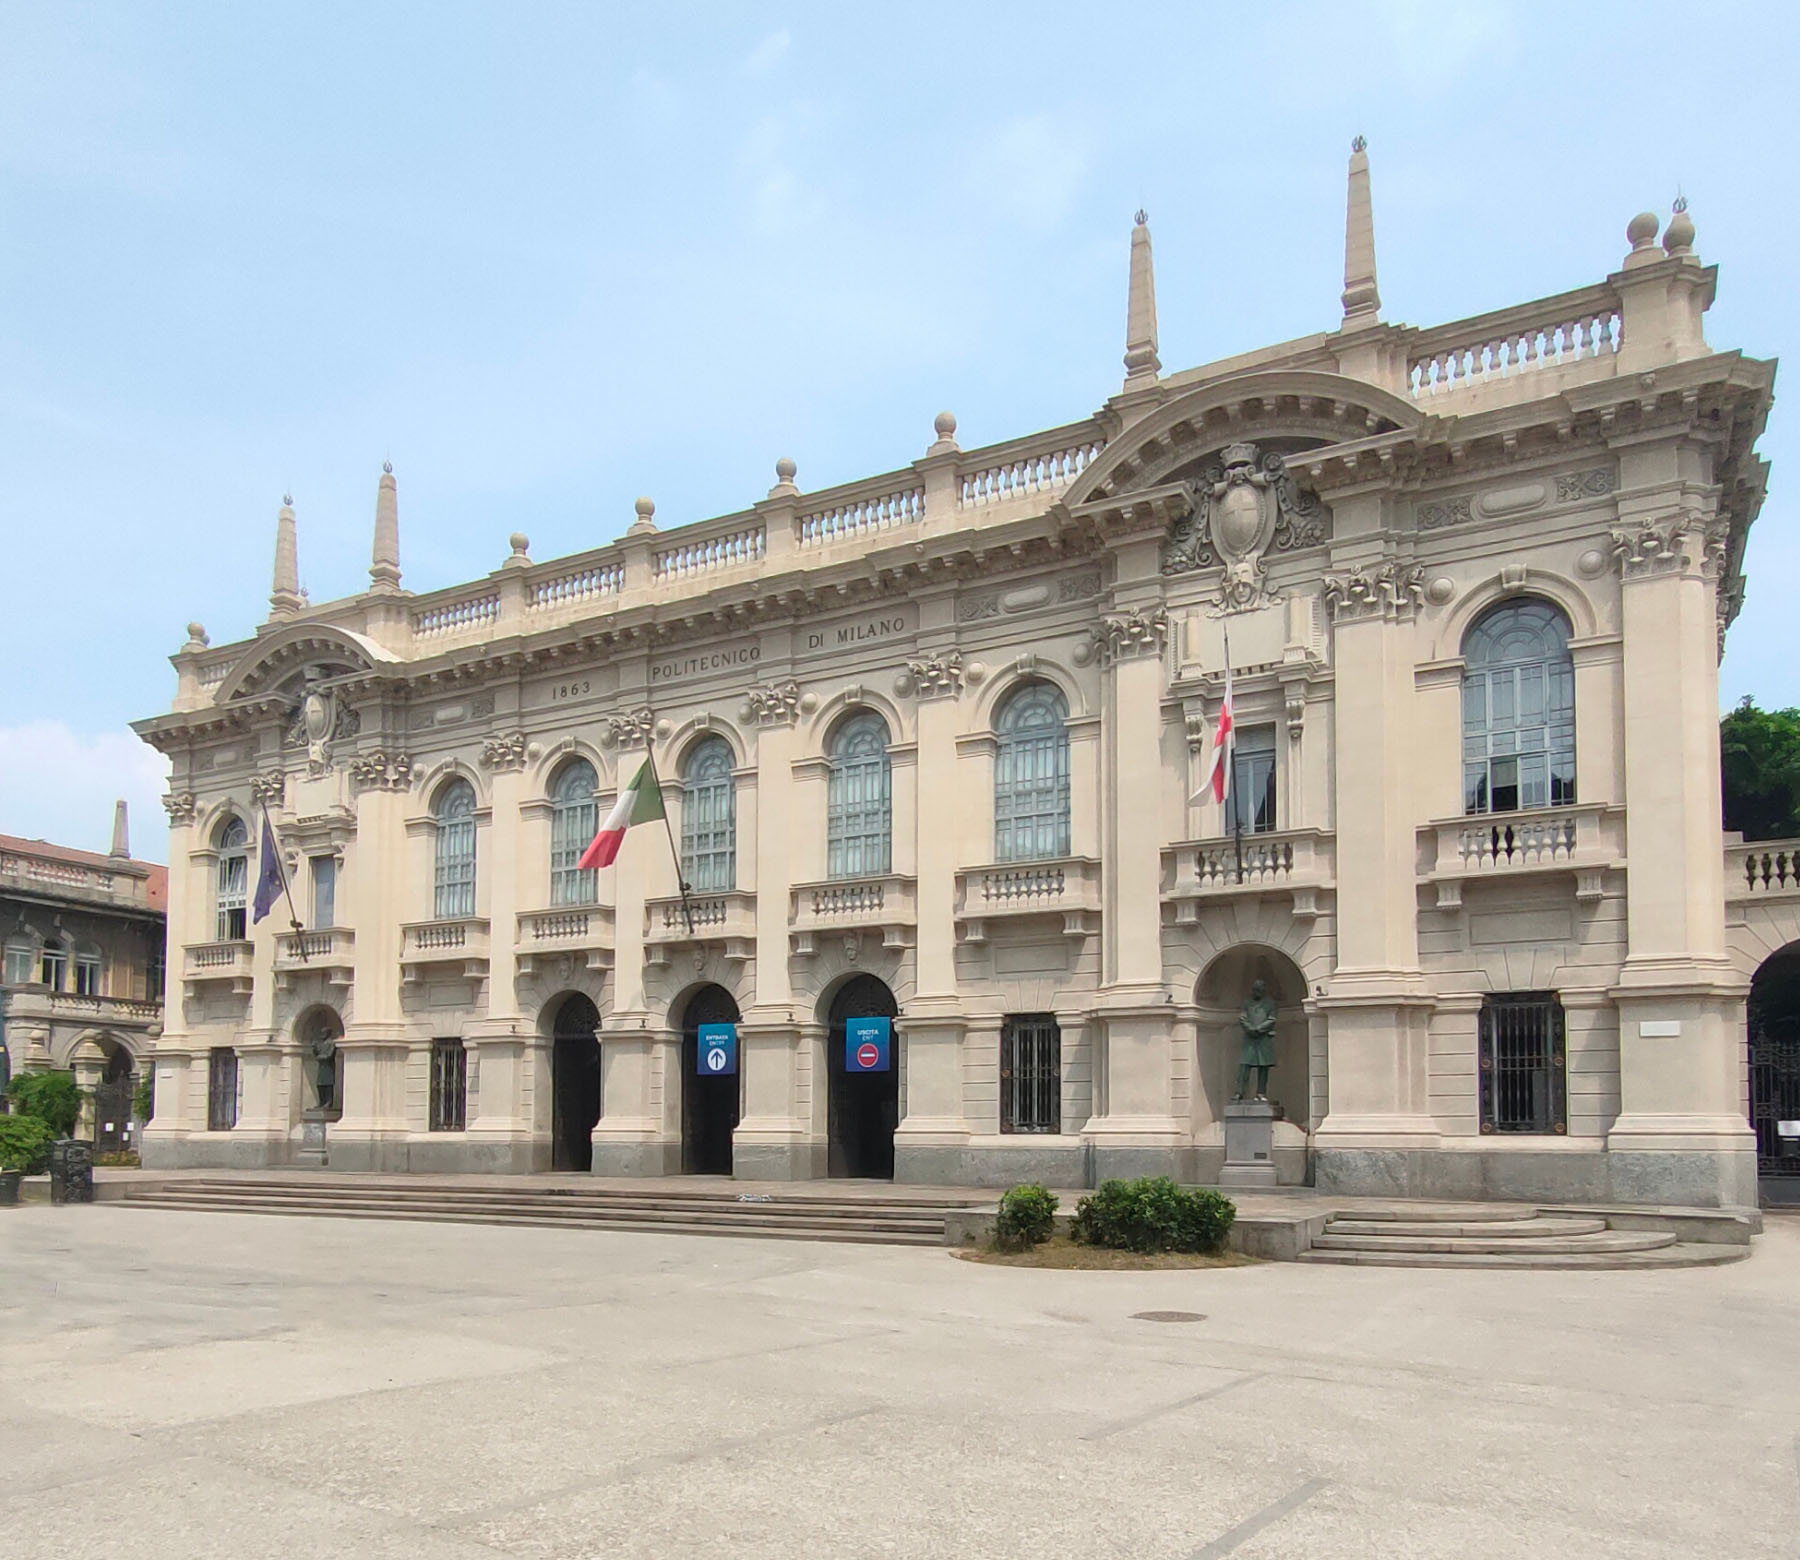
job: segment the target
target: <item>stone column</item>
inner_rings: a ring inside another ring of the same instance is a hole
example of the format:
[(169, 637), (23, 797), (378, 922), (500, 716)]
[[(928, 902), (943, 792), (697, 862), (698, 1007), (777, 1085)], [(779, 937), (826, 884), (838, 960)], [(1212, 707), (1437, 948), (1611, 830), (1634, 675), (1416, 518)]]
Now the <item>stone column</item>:
[[(1105, 1069), (1094, 1113), (1085, 1129), (1096, 1177), (1185, 1173), (1182, 1154), (1188, 1133), (1175, 1115), (1172, 1009), (1163, 978), (1161, 945), (1162, 743), (1166, 611), (1146, 594), (1141, 605), (1103, 617), (1094, 650), (1108, 670), (1104, 679), (1103, 882), (1102, 984), (1095, 1009), (1102, 1037), (1098, 1063)], [(1155, 541), (1128, 550), (1120, 562), (1120, 576), (1156, 569)]]
[(169, 1167), (179, 1163), (179, 1142), (190, 1130), (204, 1130), (204, 1117), (196, 1125), (187, 1110), (187, 1073), (193, 1037), (186, 1027), (185, 974), (185, 944), (199, 940), (194, 931), (203, 898), (195, 892), (193, 854), (196, 847), (196, 804), (192, 793), (177, 791), (163, 798), (169, 821), (166, 934), (162, 1032), (151, 1047), (150, 1062), (153, 1069), (154, 1109), (140, 1142), (140, 1157), (146, 1168)]
[[(355, 857), (339, 888), (339, 919), (356, 928), (352, 989), (347, 1005), (349, 1020), (339, 1044), (343, 1052), (341, 1115), (327, 1130), (328, 1151), (332, 1169), (405, 1169), (407, 1027), (401, 1001), (401, 925), (430, 911), (431, 874), (425, 870), (422, 902), (412, 897), (407, 791), (382, 785), (364, 790), (358, 799)], [(478, 874), (491, 866), (489, 839), (478, 840)]]
[(964, 1180), (964, 1158), (971, 1131), (963, 1112), (963, 1019), (956, 981), (954, 907), (958, 846), (957, 713), (963, 678), (961, 656), (952, 653), (927, 656), (913, 663), (898, 686), (917, 698), (916, 837), (917, 902), (916, 989), (899, 1026), (905, 1069), (905, 1114), (895, 1134), (895, 1180), (929, 1184)]
[[(1337, 965), (1321, 1008), (1328, 1017), (1329, 1109), (1314, 1135), (1318, 1183), (1336, 1190), (1430, 1192), (1422, 1178), (1440, 1137), (1429, 1101), (1429, 1019), (1431, 1007), (1418, 956), (1416, 864), (1414, 617), (1423, 600), (1422, 568), (1363, 543), (1323, 583), (1333, 621), (1336, 870), (1338, 903), (1354, 910), (1337, 918)], [(1385, 495), (1368, 492), (1341, 498), (1335, 508), (1340, 533), (1380, 532)]]
[(1611, 1193), (1615, 1200), (1710, 1205), (1754, 1205), (1757, 1197), (1754, 1143), (1745, 1115), (1744, 990), (1726, 957), (1717, 698), (1717, 584), (1724, 562), (1726, 525), (1712, 516), (1708, 462), (1699, 450), (1668, 445), (1623, 452), (1619, 530), (1614, 535), (1622, 585), (1628, 956), (1613, 995), (1619, 1010), (1621, 1112), (1608, 1135)]
[(523, 848), (527, 744), (517, 734), (484, 743), (483, 762), (491, 774), (491, 817), (483, 866), (486, 872), (486, 912), (490, 925), (489, 960), (485, 1014), (465, 1027), (468, 1073), (474, 1085), (467, 1099), (467, 1148), (457, 1162), (469, 1170), (524, 1171), (546, 1156), (533, 1150), (531, 1123), (525, 1114), (524, 1068), (527, 1045), (534, 1036), (519, 1012), (516, 992), (519, 913), (545, 894), (523, 879), (521, 868), (537, 871), (548, 855)]

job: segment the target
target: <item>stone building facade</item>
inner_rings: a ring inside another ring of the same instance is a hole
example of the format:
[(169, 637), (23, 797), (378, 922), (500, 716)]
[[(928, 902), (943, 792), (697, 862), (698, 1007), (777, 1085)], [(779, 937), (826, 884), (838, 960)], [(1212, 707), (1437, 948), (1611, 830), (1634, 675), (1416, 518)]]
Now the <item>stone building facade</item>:
[[(1754, 1201), (1756, 1160), (1746, 1112), (1744, 957), (1727, 938), (1727, 849), (1720, 828), (1716, 667), (1768, 471), (1753, 449), (1772, 400), (1773, 365), (1709, 346), (1701, 328), (1715, 289), (1687, 216), (1634, 218), (1620, 268), (1577, 290), (1426, 330), (1381, 320), (1365, 155), (1351, 156), (1343, 311), (1338, 328), (1180, 373), (1160, 366), (1149, 227), (1132, 232), (1124, 384), (1087, 420), (969, 451), (946, 413), (919, 459), (883, 476), (808, 494), (785, 459), (766, 498), (726, 518), (660, 530), (648, 499), (619, 543), (545, 564), (518, 534), (498, 570), (466, 586), (414, 596), (401, 589), (395, 478), (380, 478), (370, 589), (318, 607), (298, 594), (293, 508), (281, 508), (270, 618), (249, 641), (216, 647), (191, 628), (172, 711), (136, 728), (173, 761), (170, 954), (182, 986), (159, 1044), (150, 1164), (288, 1163), (324, 1138), (332, 1166), (885, 1175), (922, 1182), (1083, 1184), (1122, 1171), (1217, 1177), (1244, 990), (1259, 977), (1277, 997), (1275, 1158), (1281, 1178), (1352, 1190), (1726, 1204)], [(650, 758), (663, 780), (670, 826), (632, 829), (617, 866), (585, 875), (573, 863), (619, 790)], [(301, 925), (246, 925), (234, 905), (265, 806), (283, 845)], [(1235, 800), (1221, 808), (1205, 787), (1229, 649), (1236, 713)], [(845, 1052), (851, 1020), (893, 1017), (892, 1069), (860, 1075)], [(703, 1076), (697, 1028), (735, 1022), (738, 1072)]]
[(167, 884), (166, 868), (131, 857), (124, 802), (117, 803), (111, 851), (105, 855), (0, 834), (0, 1074), (47, 1069), (71, 1069), (87, 1095), (79, 1134), (110, 1150), (129, 1146), (134, 1080), (148, 1063), (162, 1026)]

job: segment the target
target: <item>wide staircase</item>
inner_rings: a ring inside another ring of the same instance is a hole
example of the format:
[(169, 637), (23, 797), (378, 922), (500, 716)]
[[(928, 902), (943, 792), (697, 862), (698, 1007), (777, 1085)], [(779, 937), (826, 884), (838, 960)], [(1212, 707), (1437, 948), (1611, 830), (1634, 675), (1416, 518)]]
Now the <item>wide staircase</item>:
[(1349, 1265), (1464, 1268), (1536, 1269), (1626, 1269), (1716, 1265), (1748, 1257), (1750, 1245), (1683, 1242), (1668, 1229), (1616, 1229), (1604, 1215), (1570, 1214), (1509, 1207), (1397, 1205), (1332, 1217), (1300, 1261)]
[(935, 1246), (945, 1243), (945, 1200), (884, 1191), (840, 1197), (744, 1191), (727, 1186), (672, 1189), (665, 1186), (634, 1188), (536, 1182), (522, 1177), (512, 1184), (458, 1184), (441, 1180), (397, 1181), (330, 1176), (182, 1178), (127, 1189), (123, 1206), (568, 1228), (625, 1229), (649, 1232)]

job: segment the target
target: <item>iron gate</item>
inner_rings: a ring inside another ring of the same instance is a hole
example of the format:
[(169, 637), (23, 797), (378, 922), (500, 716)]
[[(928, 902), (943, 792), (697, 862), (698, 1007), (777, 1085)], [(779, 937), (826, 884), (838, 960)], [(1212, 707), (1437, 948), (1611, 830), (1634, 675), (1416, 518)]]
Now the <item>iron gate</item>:
[(131, 1075), (122, 1079), (100, 1082), (93, 1087), (92, 1104), (94, 1127), (94, 1147), (96, 1154), (120, 1152), (133, 1146), (130, 1139), (130, 1127), (134, 1085)]
[(1800, 1034), (1771, 1035), (1758, 1026), (1750, 1029), (1749, 1060), (1752, 1126), (1757, 1140), (1758, 1170), (1761, 1177), (1790, 1177), (1800, 1179), (1800, 1137), (1783, 1137), (1779, 1125), (1800, 1122)]

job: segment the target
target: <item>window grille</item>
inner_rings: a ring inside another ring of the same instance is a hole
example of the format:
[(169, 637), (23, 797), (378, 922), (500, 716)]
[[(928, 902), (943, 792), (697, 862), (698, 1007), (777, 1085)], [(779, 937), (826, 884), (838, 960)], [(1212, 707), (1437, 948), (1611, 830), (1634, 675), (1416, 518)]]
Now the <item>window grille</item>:
[(551, 868), (551, 902), (554, 906), (595, 904), (597, 897), (597, 871), (581, 869), (576, 865), (598, 831), (596, 793), (599, 786), (594, 769), (587, 761), (578, 759), (567, 764), (557, 777), (552, 792)]
[(1276, 744), (1274, 726), (1245, 727), (1232, 744), (1232, 776), (1225, 806), (1225, 827), (1228, 835), (1268, 832), (1276, 830)]
[(241, 819), (233, 817), (224, 822), (217, 837), (216, 922), (216, 938), (220, 941), (243, 941), (247, 935), (246, 909), (249, 835), (247, 827)]
[(1565, 1024), (1562, 1006), (1552, 992), (1494, 994), (1485, 999), (1480, 1018), (1479, 1078), (1481, 1132), (1486, 1133), (1560, 1134), (1567, 1132), (1566, 1097)]
[(735, 888), (735, 784), (732, 774), (734, 763), (731, 747), (721, 738), (708, 738), (695, 748), (686, 765), (682, 819), (682, 874), (689, 888), (702, 892), (717, 892)]
[(831, 745), (828, 785), (828, 876), (835, 879), (879, 876), (891, 871), (891, 773), (887, 749), (888, 731), (880, 716), (865, 712), (846, 720), (835, 733)]
[(74, 990), (79, 996), (96, 997), (101, 996), (102, 972), (102, 962), (98, 954), (78, 953), (74, 961)]
[(39, 978), (42, 983), (53, 990), (61, 990), (64, 983), (68, 959), (67, 951), (60, 943), (52, 941), (45, 944), (41, 952)]
[(1047, 683), (1031, 683), (1007, 698), (996, 721), (995, 811), (996, 861), (1054, 860), (1070, 854), (1070, 749), (1066, 726), (1067, 704), (1060, 690)]
[(462, 1039), (434, 1039), (431, 1055), (430, 1105), (429, 1130), (438, 1132), (466, 1130), (466, 1051)]
[(230, 1131), (236, 1125), (238, 1113), (238, 1059), (234, 1050), (227, 1048), (215, 1048), (209, 1052), (208, 1081), (208, 1131)]
[(1060, 1129), (1060, 1030), (1054, 1016), (1046, 1014), (1010, 1016), (1003, 1025), (1001, 1040), (1001, 1131), (1011, 1133), (1058, 1133)]
[(337, 862), (334, 856), (316, 856), (311, 858), (310, 866), (312, 882), (312, 923), (315, 930), (335, 927), (335, 894), (337, 879)]
[(4, 977), (6, 985), (23, 985), (33, 981), (36, 962), (36, 951), (30, 944), (14, 943), (5, 948), (5, 966)]
[(1493, 813), (1566, 804), (1575, 802), (1574, 682), (1568, 623), (1553, 605), (1536, 599), (1505, 602), (1482, 617), (1464, 640), (1463, 753), (1466, 813)]
[(474, 916), (476, 871), (475, 793), (470, 783), (455, 779), (440, 794), (435, 812), (438, 827), (436, 836), (434, 915), (439, 920)]

